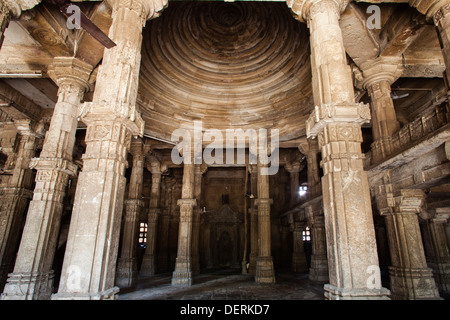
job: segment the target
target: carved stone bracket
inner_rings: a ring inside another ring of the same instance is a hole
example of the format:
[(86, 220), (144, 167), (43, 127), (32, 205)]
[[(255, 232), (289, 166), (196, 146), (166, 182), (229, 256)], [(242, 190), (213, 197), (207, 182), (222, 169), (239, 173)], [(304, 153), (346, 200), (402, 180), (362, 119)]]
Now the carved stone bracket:
[(307, 121), (306, 128), (307, 136), (308, 138), (317, 136), (324, 129), (327, 124), (334, 123), (355, 123), (361, 125), (370, 122), (371, 115), (369, 106), (363, 103), (353, 103), (349, 104), (324, 104), (316, 107), (310, 116)]

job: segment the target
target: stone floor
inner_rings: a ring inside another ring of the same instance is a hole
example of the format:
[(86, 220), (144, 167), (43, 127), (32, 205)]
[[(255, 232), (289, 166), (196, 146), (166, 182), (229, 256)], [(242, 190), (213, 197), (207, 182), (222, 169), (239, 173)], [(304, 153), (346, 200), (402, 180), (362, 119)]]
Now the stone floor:
[(231, 269), (224, 269), (222, 270), (216, 270), (196, 276), (193, 285), (189, 287), (177, 287), (171, 285), (171, 273), (161, 274), (148, 278), (140, 279), (135, 287), (121, 289), (118, 299), (121, 300), (323, 300), (323, 284), (314, 283), (308, 279), (308, 274), (294, 275), (291, 273), (279, 273), (276, 277), (276, 284), (270, 285), (262, 285), (256, 284), (252, 275), (243, 275), (238, 272), (241, 270)]

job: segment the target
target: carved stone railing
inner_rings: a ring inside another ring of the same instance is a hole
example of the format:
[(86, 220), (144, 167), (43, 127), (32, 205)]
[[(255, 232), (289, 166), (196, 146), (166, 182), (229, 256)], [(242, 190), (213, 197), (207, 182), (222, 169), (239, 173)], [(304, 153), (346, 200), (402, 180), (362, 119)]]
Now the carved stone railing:
[(368, 169), (376, 166), (393, 156), (398, 154), (412, 147), (416, 144), (434, 135), (447, 127), (450, 121), (450, 108), (448, 103), (443, 103), (443, 104), (436, 106), (425, 114), (404, 126), (391, 137), (387, 140), (381, 141), (377, 143), (373, 143), (370, 151), (366, 155), (364, 165), (366, 169)]

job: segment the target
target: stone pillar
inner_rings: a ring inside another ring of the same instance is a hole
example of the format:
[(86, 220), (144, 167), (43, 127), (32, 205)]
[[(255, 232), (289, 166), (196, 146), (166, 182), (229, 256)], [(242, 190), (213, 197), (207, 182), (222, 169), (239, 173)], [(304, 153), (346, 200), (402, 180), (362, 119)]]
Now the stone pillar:
[(248, 273), (255, 275), (256, 273), (256, 263), (258, 255), (258, 211), (255, 205), (255, 198), (257, 195), (257, 165), (250, 165), (250, 173), (251, 193), (254, 198), (250, 200), (250, 207), (249, 211), (250, 215), (250, 249), (249, 264)]
[(255, 281), (258, 283), (275, 283), (275, 276), (271, 251), (271, 220), (270, 207), (273, 201), (269, 196), (269, 176), (263, 173), (263, 169), (267, 170), (268, 165), (263, 163), (261, 157), (262, 152), (258, 152), (257, 179), (257, 191), (258, 197), (255, 201), (258, 211), (258, 257), (256, 263), (256, 268)]
[(20, 135), (17, 150), (17, 154), (13, 170), (6, 187), (0, 189), (0, 290), (5, 285), (8, 273), (12, 270), (22, 231), (21, 229), (26, 216), (26, 210), (32, 195), (32, 189), (33, 173), (30, 167), (30, 163), (35, 154), (37, 136), (33, 129), (29, 120), (22, 120), (14, 122)]
[(155, 253), (157, 232), (158, 228), (157, 227), (159, 215), (161, 210), (160, 207), (161, 178), (161, 167), (159, 162), (152, 162), (150, 169), (152, 177), (152, 182), (150, 200), (150, 204), (148, 214), (148, 223), (147, 243), (145, 252), (141, 266), (140, 275), (143, 276), (151, 276), (155, 275), (156, 271)]
[[(183, 156), (185, 160), (184, 164), (183, 175), (182, 193), (181, 198), (177, 201), (180, 208), (179, 235), (178, 236), (178, 249), (175, 268), (172, 279), (172, 285), (187, 286), (192, 285), (192, 234), (193, 210), (197, 203), (196, 199), (194, 197), (194, 172), (193, 155), (187, 152), (187, 150), (184, 150)], [(186, 161), (189, 157), (192, 161)]]
[(427, 260), (427, 264), (433, 271), (434, 277), (439, 289), (439, 291), (444, 298), (450, 296), (450, 253), (446, 235), (445, 226), (448, 222), (450, 215), (450, 208), (437, 208), (433, 214), (424, 216), (425, 215), (419, 215), (425, 220), (423, 224), (424, 229), (422, 235), (424, 239), (425, 253)]
[(313, 281), (325, 283), (329, 281), (327, 251), (326, 239), (325, 224), (322, 205), (322, 201), (319, 201), (309, 206), (305, 210), (309, 225), (311, 226), (312, 252), (309, 279)]
[(201, 205), (202, 179), (202, 175), (207, 171), (207, 165), (196, 164), (194, 170), (194, 197), (197, 201), (197, 205), (194, 209), (193, 216), (192, 247), (192, 271), (194, 276), (200, 273), (200, 258), (199, 254), (200, 236), (201, 212), (202, 212)]
[(446, 296), (450, 296), (450, 253), (449, 246), (446, 235), (445, 226), (448, 225), (448, 220), (450, 216), (450, 208), (437, 208), (436, 213), (430, 224), (430, 231), (434, 252), (435, 259), (430, 262), (430, 266), (433, 270), (438, 279), (438, 284), (441, 292)]
[(433, 1), (425, 0), (409, 0), (410, 5), (416, 8), (420, 12), (426, 16), (428, 20), (432, 20), (437, 28), (438, 35), (440, 42), (446, 70), (444, 74), (444, 78), (446, 81), (448, 87), (450, 83), (450, 12), (450, 0), (437, 0)]
[(372, 131), (373, 135), (372, 154), (373, 160), (376, 162), (381, 160), (392, 154), (392, 148), (391, 141), (393, 134), (399, 130), (400, 126), (396, 116), (394, 105), (391, 95), (391, 85), (401, 74), (402, 70), (397, 66), (401, 65), (399, 59), (394, 59), (380, 58), (375, 61), (369, 61), (361, 64), (361, 68), (364, 78), (363, 87), (366, 88), (371, 99)]
[(307, 193), (308, 195), (308, 199), (312, 199), (322, 194), (319, 172), (318, 161), (318, 154), (320, 151), (317, 140), (308, 139), (306, 142), (299, 145), (299, 151), (306, 156), (307, 164), (307, 169), (308, 189)]
[(394, 193), (390, 184), (386, 183), (378, 188), (377, 195), (377, 206), (382, 216), (385, 216), (391, 260), (391, 265), (389, 268), (391, 287), (391, 294), (393, 299), (411, 300), (424, 299), (439, 299), (439, 294), (433, 276), (432, 271), (427, 266), (417, 213), (421, 212), (425, 199), (425, 195), (423, 191), (414, 189), (402, 190)]
[(368, 271), (378, 267), (378, 259), (372, 213), (368, 179), (363, 167), (363, 155), (361, 151), (362, 134), (361, 125), (370, 121), (370, 109), (364, 104), (355, 103), (353, 84), (350, 67), (348, 65), (339, 22), (340, 13), (345, 9), (347, 1), (333, 0), (301, 0), (290, 3), (293, 10), (302, 21), (306, 21), (310, 30), (312, 76), (315, 109), (307, 121), (306, 127), (308, 139), (317, 137), (322, 154), (322, 165), (324, 172), (322, 182), (323, 200), (327, 241), (330, 283), (324, 286), (326, 299), (371, 299), (386, 298), (389, 291), (381, 287), (381, 279), (379, 275), (373, 275), (374, 281), (368, 282)]
[(11, 0), (0, 0), (0, 47), (1, 49), (4, 39), (4, 33), (6, 30), (8, 26), (11, 19), (15, 17), (19, 17), (21, 13), (21, 9), (19, 4), (15, 1)]
[(63, 210), (65, 193), (69, 177), (77, 174), (78, 167), (72, 161), (72, 157), (78, 120), (78, 108), (86, 90), (88, 90), (88, 81), (92, 70), (91, 66), (75, 58), (56, 57), (49, 73), (59, 86), (58, 101), (54, 110), (49, 130), (46, 135), (40, 157), (32, 160), (31, 167), (37, 170), (34, 195), (29, 207), (25, 227), (14, 270), (9, 279), (5, 289), (3, 299), (22, 299), (27, 300), (50, 299), (53, 286), (53, 272), (52, 267), (59, 231), (61, 217)]
[(290, 176), (290, 193), (291, 191), (290, 200), (290, 208), (294, 207), (298, 202), (299, 200), (299, 173), (303, 168), (301, 164), (297, 162), (298, 163), (294, 162), (295, 163), (289, 163), (285, 165), (285, 170), (289, 172)]
[(143, 143), (141, 139), (137, 139), (131, 143), (130, 152), (132, 155), (132, 170), (129, 185), (128, 199), (125, 202), (125, 216), (123, 228), (123, 237), (120, 258), (118, 259), (116, 275), (116, 284), (120, 287), (129, 287), (136, 284), (138, 275), (136, 255), (138, 224), (140, 214), (144, 206), (144, 202), (142, 198), (142, 192), (144, 168), (144, 158)]
[(293, 247), (292, 264), (292, 268), (294, 273), (304, 273), (308, 272), (307, 262), (304, 250), (302, 232), (305, 230), (306, 224), (305, 222), (293, 222), (290, 227), (293, 233)]
[(85, 103), (81, 111), (81, 119), (87, 125), (86, 138), (86, 152), (83, 156), (83, 170), (79, 176), (64, 261), (59, 289), (53, 299), (113, 299), (119, 289), (114, 286), (121, 220), (126, 179), (124, 173), (127, 163), (127, 156), (132, 136), (143, 135), (144, 124), (140, 115), (136, 110), (136, 105), (141, 55), (142, 29), (147, 19), (154, 17), (160, 7), (156, 7), (157, 3), (150, 0), (140, 0), (126, 1), (110, 0), (113, 20), (108, 36), (118, 45), (110, 49), (105, 49), (103, 60), (97, 78), (93, 102)]
[(165, 182), (166, 185), (165, 190), (165, 202), (159, 218), (159, 224), (158, 228), (159, 232), (159, 252), (157, 262), (157, 268), (164, 271), (168, 269), (168, 261), (169, 257), (168, 252), (168, 246), (169, 234), (171, 205), (172, 197), (172, 193), (174, 188), (174, 184), (172, 179), (167, 179), (166, 177)]

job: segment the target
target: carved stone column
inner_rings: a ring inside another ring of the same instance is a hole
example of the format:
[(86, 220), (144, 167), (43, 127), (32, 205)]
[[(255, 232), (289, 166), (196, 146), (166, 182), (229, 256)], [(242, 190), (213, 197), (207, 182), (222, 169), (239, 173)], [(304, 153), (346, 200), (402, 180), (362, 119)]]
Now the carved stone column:
[(448, 296), (450, 293), (450, 251), (449, 244), (447, 240), (445, 228), (449, 221), (450, 213), (450, 208), (437, 208), (436, 213), (432, 220), (430, 225), (433, 242), (433, 245), (435, 253), (435, 261), (432, 261), (432, 266), (439, 279), (438, 283), (441, 291)]
[[(249, 264), (248, 273), (255, 275), (256, 273), (256, 263), (258, 255), (258, 211), (255, 205), (255, 198), (251, 199), (250, 200), (250, 207), (249, 211), (250, 215), (250, 249)], [(250, 165), (250, 176), (251, 190), (251, 194), (255, 197), (257, 196), (257, 165)]]
[(310, 280), (324, 283), (329, 281), (327, 252), (326, 237), (324, 216), (323, 213), (322, 200), (320, 200), (306, 208), (305, 210), (308, 221), (308, 223), (311, 227), (312, 250), (310, 271), (309, 278)]
[(174, 184), (172, 179), (167, 179), (166, 177), (165, 182), (166, 185), (165, 190), (165, 199), (164, 203), (159, 219), (158, 228), (159, 234), (158, 239), (159, 237), (159, 252), (157, 262), (157, 266), (158, 270), (164, 271), (168, 269), (168, 245), (169, 235), (171, 204), (172, 206), (172, 193), (174, 188)]
[(152, 182), (150, 200), (150, 204), (148, 214), (148, 227), (147, 244), (141, 267), (140, 274), (142, 276), (153, 276), (156, 272), (155, 252), (156, 244), (158, 218), (161, 210), (160, 207), (161, 179), (161, 168), (160, 163), (156, 162), (151, 163), (150, 169), (152, 177)]
[(11, 18), (15, 17), (19, 17), (21, 13), (21, 9), (19, 4), (16, 1), (12, 0), (0, 0), (0, 47), (1, 49), (4, 39), (4, 33), (6, 30), (8, 26), (11, 19)]
[(186, 160), (189, 156), (192, 160), (188, 163), (190, 161), (185, 161), (183, 172), (182, 197), (178, 201), (180, 209), (179, 233), (178, 238), (178, 249), (175, 268), (172, 278), (172, 285), (187, 286), (192, 285), (192, 234), (193, 210), (197, 203), (196, 199), (194, 197), (194, 172), (193, 155), (184, 150), (183, 156)]
[(372, 157), (375, 162), (384, 159), (392, 153), (392, 148), (391, 141), (393, 134), (399, 130), (400, 125), (397, 119), (393, 101), (391, 97), (391, 85), (401, 74), (402, 70), (398, 67), (400, 63), (399, 59), (393, 59), (381, 58), (374, 61), (369, 61), (361, 64), (361, 68), (364, 76), (363, 87), (366, 88), (371, 99), (372, 123), (373, 142), (372, 147)]
[(319, 172), (318, 159), (318, 155), (320, 151), (317, 140), (308, 139), (306, 142), (299, 145), (299, 151), (306, 156), (307, 164), (308, 192), (307, 190), (308, 195), (308, 199), (312, 199), (318, 196), (322, 193)]
[(200, 237), (201, 211), (202, 213), (201, 205), (202, 179), (202, 175), (206, 172), (207, 168), (206, 164), (202, 165), (200, 164), (196, 164), (194, 170), (194, 197), (197, 201), (197, 205), (194, 209), (193, 216), (192, 246), (192, 271), (194, 276), (200, 273), (200, 258), (199, 254)]
[(129, 187), (128, 200), (125, 201), (125, 219), (123, 227), (123, 235), (121, 252), (117, 267), (116, 276), (116, 284), (120, 287), (129, 287), (136, 283), (138, 274), (136, 256), (136, 251), (138, 224), (139, 217), (144, 205), (142, 198), (142, 192), (144, 168), (144, 158), (143, 143), (141, 139), (137, 139), (131, 143), (130, 152), (133, 158), (132, 163), (132, 169)]
[[(426, 233), (422, 233), (425, 244), (425, 252), (427, 260), (427, 265), (432, 269), (436, 283), (442, 296), (449, 296), (450, 292), (450, 253), (445, 230), (445, 226), (448, 224), (448, 220), (450, 216), (450, 208), (436, 208), (435, 211), (432, 215), (427, 215), (424, 225)], [(424, 214), (420, 216), (424, 219)]]
[(326, 299), (370, 299), (387, 298), (388, 290), (382, 288), (379, 275), (374, 275), (377, 279), (368, 285), (368, 270), (379, 267), (372, 213), (368, 179), (363, 167), (363, 155), (361, 151), (362, 134), (360, 125), (370, 121), (370, 109), (365, 105), (355, 103), (353, 84), (350, 67), (348, 65), (339, 22), (340, 14), (345, 8), (347, 1), (319, 0), (299, 0), (289, 4), (302, 21), (306, 21), (310, 30), (311, 56), (315, 110), (307, 121), (307, 138), (317, 137), (322, 153), (322, 165), (324, 172), (322, 180), (323, 201), (327, 239), (330, 283), (324, 286)]
[(303, 168), (301, 164), (299, 163), (289, 163), (285, 165), (285, 170), (289, 172), (290, 176), (290, 193), (291, 191), (290, 200), (290, 208), (294, 207), (298, 202), (299, 198), (299, 173)]
[(293, 233), (293, 247), (292, 264), (292, 268), (294, 273), (304, 273), (308, 272), (307, 262), (304, 250), (303, 241), (303, 236), (302, 232), (306, 229), (306, 222), (293, 222), (290, 227)]
[(79, 176), (62, 272), (58, 293), (52, 297), (58, 299), (112, 299), (119, 290), (114, 284), (124, 195), (126, 181), (124, 174), (127, 163), (127, 156), (132, 136), (143, 135), (144, 122), (136, 111), (136, 103), (141, 55), (142, 29), (147, 19), (154, 17), (159, 4), (150, 0), (140, 0), (126, 1), (110, 0), (113, 20), (108, 36), (118, 45), (110, 49), (105, 49), (103, 60), (98, 74), (95, 91), (92, 103), (85, 103), (81, 113), (81, 119), (87, 126), (86, 139), (86, 152), (83, 157), (83, 170)]
[(8, 182), (6, 187), (0, 189), (0, 288), (3, 288), (6, 282), (8, 272), (12, 270), (16, 253), (17, 247), (20, 241), (21, 229), (26, 216), (26, 210), (29, 202), (32, 196), (32, 189), (33, 173), (29, 166), (31, 161), (35, 154), (37, 135), (34, 131), (29, 120), (22, 120), (14, 122), (20, 135), (17, 150), (17, 156), (15, 159), (14, 168)]
[(391, 283), (391, 294), (393, 299), (404, 299), (408, 300), (429, 299), (439, 299), (439, 294), (433, 277), (432, 270), (427, 266), (419, 223), (417, 214), (421, 211), (424, 203), (425, 195), (423, 191), (411, 189), (393, 192), (391, 184), (386, 183), (378, 188), (377, 205), (381, 215), (385, 216), (391, 260), (391, 265), (389, 268)]
[(450, 0), (436, 0), (432, 1), (428, 0), (410, 0), (409, 4), (414, 7), (420, 12), (426, 16), (428, 20), (432, 20), (434, 23), (436, 25), (441, 46), (445, 65), (446, 66), (445, 77), (448, 86), (450, 83), (450, 14)]
[(274, 271), (273, 260), (271, 253), (271, 219), (270, 208), (273, 201), (269, 196), (269, 176), (262, 171), (267, 170), (268, 166), (261, 161), (261, 152), (258, 152), (257, 181), (257, 189), (258, 198), (254, 201), (258, 209), (258, 257), (256, 263), (256, 270), (255, 281), (258, 283), (275, 283), (276, 280)]
[(22, 299), (27, 300), (50, 299), (53, 286), (53, 272), (52, 267), (63, 208), (65, 193), (69, 177), (77, 174), (78, 167), (72, 163), (72, 154), (75, 142), (75, 137), (78, 121), (78, 108), (85, 92), (88, 88), (88, 81), (92, 70), (91, 66), (75, 58), (62, 58), (55, 58), (49, 73), (59, 86), (58, 101), (54, 110), (50, 126), (45, 139), (40, 157), (32, 160), (31, 167), (37, 170), (34, 195), (29, 207), (24, 232), (15, 265), (14, 272), (11, 274), (4, 292), (3, 299)]

